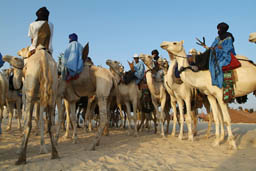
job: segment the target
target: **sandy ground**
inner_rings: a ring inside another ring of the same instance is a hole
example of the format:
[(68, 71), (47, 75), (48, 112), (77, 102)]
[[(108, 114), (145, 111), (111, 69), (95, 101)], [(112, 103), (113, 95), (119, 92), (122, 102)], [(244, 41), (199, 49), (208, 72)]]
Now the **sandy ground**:
[[(78, 144), (73, 144), (70, 139), (64, 140), (62, 138), (57, 148), (61, 159), (50, 160), (50, 153), (46, 154), (39, 154), (40, 137), (35, 135), (35, 131), (32, 131), (31, 137), (28, 144), (27, 161), (27, 165), (15, 166), (14, 164), (17, 159), (16, 153), (21, 141), (21, 133), (17, 129), (14, 123), (12, 131), (5, 132), (6, 122), (4, 120), (3, 129), (3, 133), (0, 137), (0, 170), (37, 170), (57, 171), (76, 170), (157, 170), (198, 170), (256, 170), (256, 124), (233, 124), (232, 128), (238, 147), (237, 151), (230, 150), (226, 141), (218, 147), (212, 147), (211, 144), (214, 139), (214, 130), (212, 130), (212, 136), (208, 139), (204, 138), (207, 126), (207, 123), (203, 122), (199, 123), (199, 134), (195, 138), (194, 142), (187, 141), (187, 132), (183, 141), (180, 141), (177, 137), (167, 136), (167, 138), (162, 138), (157, 134), (153, 134), (153, 130), (145, 130), (139, 134), (139, 137), (127, 136), (127, 130), (115, 129), (111, 129), (109, 136), (104, 136), (99, 147), (94, 151), (88, 151), (87, 148), (92, 141), (95, 135), (95, 131), (91, 133), (85, 133), (83, 129), (79, 129), (78, 135), (79, 139)], [(47, 148), (50, 150), (49, 138), (46, 134), (46, 140)]]

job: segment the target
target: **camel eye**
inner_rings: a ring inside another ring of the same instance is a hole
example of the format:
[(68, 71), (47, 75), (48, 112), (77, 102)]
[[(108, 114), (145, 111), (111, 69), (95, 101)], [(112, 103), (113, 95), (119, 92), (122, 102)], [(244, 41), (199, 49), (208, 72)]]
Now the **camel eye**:
[(178, 43), (175, 42), (172, 44), (176, 45)]

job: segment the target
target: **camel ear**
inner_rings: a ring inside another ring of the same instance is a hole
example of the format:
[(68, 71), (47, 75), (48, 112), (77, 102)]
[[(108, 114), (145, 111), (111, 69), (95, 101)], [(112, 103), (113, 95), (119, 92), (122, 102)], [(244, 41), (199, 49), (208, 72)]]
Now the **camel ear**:
[(184, 40), (181, 40), (180, 44), (181, 43), (182, 46), (184, 44)]
[(89, 42), (88, 42), (83, 49), (82, 56), (83, 61), (86, 61), (87, 58), (89, 53)]

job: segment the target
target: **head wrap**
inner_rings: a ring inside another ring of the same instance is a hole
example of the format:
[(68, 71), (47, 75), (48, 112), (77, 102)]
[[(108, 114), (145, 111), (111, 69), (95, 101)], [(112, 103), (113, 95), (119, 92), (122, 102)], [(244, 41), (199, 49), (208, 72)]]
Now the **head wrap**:
[(158, 56), (159, 54), (158, 50), (156, 49), (151, 52), (152, 55), (155, 54)]
[(154, 49), (151, 53), (153, 56), (155, 53), (156, 57), (155, 55), (154, 59), (156, 62), (159, 58), (159, 53), (157, 49)]
[(37, 18), (36, 21), (48, 21), (49, 13), (48, 9), (45, 7), (41, 7), (43, 8), (38, 9), (36, 13)]
[(78, 41), (78, 37), (77, 34), (73, 33), (69, 35), (69, 40), (70, 38), (69, 43), (73, 41)]
[(226, 31), (229, 29), (229, 25), (223, 22), (222, 22), (217, 25), (218, 33), (220, 40), (223, 40), (228, 37), (231, 37), (234, 43), (234, 38), (232, 34), (229, 32)]

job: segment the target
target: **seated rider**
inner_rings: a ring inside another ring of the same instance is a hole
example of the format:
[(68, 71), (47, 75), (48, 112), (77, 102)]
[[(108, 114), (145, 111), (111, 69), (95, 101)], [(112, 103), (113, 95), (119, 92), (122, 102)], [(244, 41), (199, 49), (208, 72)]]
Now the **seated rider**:
[(68, 80), (76, 79), (78, 78), (83, 69), (83, 61), (82, 57), (83, 47), (78, 41), (78, 36), (74, 33), (73, 33), (69, 35), (69, 44), (67, 48), (64, 53), (63, 64), (62, 78), (65, 80), (70, 81)]
[[(210, 54), (209, 67), (209, 68), (211, 75), (212, 81), (212, 85), (215, 85), (222, 89), (223, 83), (223, 74), (222, 67), (227, 65), (230, 64), (231, 60), (231, 54), (236, 55), (233, 43), (234, 42), (234, 38), (232, 34), (226, 31), (229, 29), (229, 25), (223, 22), (217, 25), (218, 32), (218, 36), (215, 39), (210, 48), (213, 49)], [(206, 45), (205, 48), (207, 48)]]
[(157, 49), (154, 49), (151, 53), (153, 57), (155, 68), (157, 72), (159, 69), (158, 62), (157, 62), (159, 58), (159, 53)]
[(52, 45), (53, 25), (52, 23), (48, 21), (49, 13), (48, 9), (45, 7), (41, 7), (36, 13), (37, 19), (29, 25), (29, 30), (28, 35), (31, 39), (31, 44), (29, 48), (29, 56), (33, 55), (35, 52), (36, 47), (40, 44), (43, 45), (52, 55), (53, 50)]
[(136, 78), (135, 83), (136, 81), (137, 86), (143, 78), (144, 77), (145, 67), (143, 62), (139, 60), (139, 58), (138, 54), (134, 54), (133, 59), (134, 57), (135, 64), (133, 61), (134, 69), (131, 70), (133, 71)]

